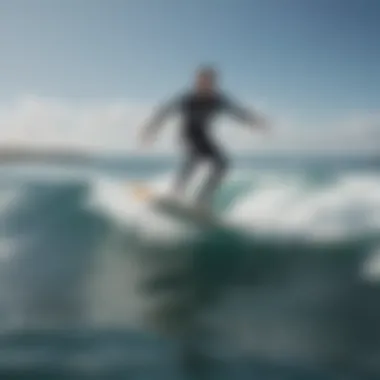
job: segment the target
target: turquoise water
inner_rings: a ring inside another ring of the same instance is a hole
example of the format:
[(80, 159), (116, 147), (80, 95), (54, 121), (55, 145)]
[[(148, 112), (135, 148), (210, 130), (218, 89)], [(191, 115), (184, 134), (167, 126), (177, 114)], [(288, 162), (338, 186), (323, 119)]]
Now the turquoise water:
[[(184, 378), (231, 379), (371, 379), (380, 376), (380, 179), (375, 160), (346, 158), (302, 159), (267, 158), (238, 160), (215, 201), (215, 206), (228, 227), (224, 229), (201, 228), (155, 213), (133, 195), (136, 182), (142, 181), (158, 192), (166, 192), (176, 164), (168, 159), (100, 158), (89, 162), (20, 163), (1, 166), (0, 197), (1, 207), (0, 254), (0, 379), (180, 379)], [(197, 191), (197, 177), (192, 190)]]

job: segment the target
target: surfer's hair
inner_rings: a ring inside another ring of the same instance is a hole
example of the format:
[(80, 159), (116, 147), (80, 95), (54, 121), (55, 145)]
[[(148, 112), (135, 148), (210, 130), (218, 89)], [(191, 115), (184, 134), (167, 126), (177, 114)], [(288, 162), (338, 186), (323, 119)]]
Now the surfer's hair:
[(197, 75), (205, 75), (210, 76), (215, 78), (217, 75), (217, 71), (215, 67), (211, 65), (206, 65), (206, 64), (198, 67), (197, 71)]

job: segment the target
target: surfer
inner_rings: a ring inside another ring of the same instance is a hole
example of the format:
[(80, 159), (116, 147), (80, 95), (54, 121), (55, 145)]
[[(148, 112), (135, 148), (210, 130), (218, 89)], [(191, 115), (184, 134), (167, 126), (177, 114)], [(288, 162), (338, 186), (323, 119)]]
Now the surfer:
[(244, 108), (234, 102), (218, 89), (218, 76), (216, 70), (212, 67), (200, 67), (196, 72), (194, 89), (178, 96), (159, 108), (143, 129), (141, 137), (144, 144), (150, 143), (166, 119), (174, 113), (179, 113), (182, 118), (181, 138), (185, 152), (185, 160), (176, 177), (173, 190), (176, 198), (182, 197), (188, 181), (199, 163), (207, 161), (212, 164), (212, 171), (197, 199), (197, 205), (204, 209), (209, 209), (215, 192), (221, 184), (228, 166), (228, 161), (225, 155), (216, 143), (210, 134), (210, 125), (213, 118), (224, 111), (233, 115), (242, 122), (256, 128), (268, 129), (268, 125), (263, 117)]

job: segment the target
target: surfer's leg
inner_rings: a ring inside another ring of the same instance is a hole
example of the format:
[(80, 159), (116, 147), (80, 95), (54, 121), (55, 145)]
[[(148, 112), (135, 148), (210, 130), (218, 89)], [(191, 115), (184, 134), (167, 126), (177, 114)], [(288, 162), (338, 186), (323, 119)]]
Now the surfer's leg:
[(199, 160), (199, 156), (194, 153), (194, 151), (190, 151), (186, 156), (184, 161), (178, 172), (174, 182), (173, 190), (174, 196), (179, 198), (183, 196), (186, 189), (186, 186), (197, 165)]
[(211, 172), (203, 187), (198, 196), (198, 203), (204, 207), (210, 208), (212, 203), (213, 197), (216, 191), (221, 184), (227, 170), (228, 164), (226, 157), (222, 153), (214, 144), (209, 144), (205, 150), (206, 159), (211, 162)]

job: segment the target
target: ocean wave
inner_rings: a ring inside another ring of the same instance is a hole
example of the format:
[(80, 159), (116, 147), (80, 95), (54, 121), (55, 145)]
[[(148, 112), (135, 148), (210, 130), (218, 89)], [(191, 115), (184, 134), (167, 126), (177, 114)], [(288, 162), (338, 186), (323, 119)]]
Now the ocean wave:
[[(376, 269), (376, 253), (379, 245), (380, 177), (346, 173), (318, 181), (296, 173), (266, 173), (254, 171), (243, 171), (232, 176), (215, 201), (221, 216), (230, 227), (222, 229), (200, 229), (153, 212), (147, 205), (137, 201), (133, 194), (134, 182), (105, 176), (82, 180), (72, 178), (60, 182), (45, 180), (25, 181), (14, 189), (11, 197), (8, 189), (4, 190), (1, 230), (0, 307), (3, 325), (56, 324), (60, 326), (70, 324), (147, 325), (177, 337), (190, 330), (196, 336), (191, 327), (204, 323), (218, 331), (219, 339), (235, 352), (327, 363), (364, 366), (368, 357), (378, 357), (380, 308), (376, 307), (380, 289), (380, 278)], [(170, 183), (171, 175), (149, 178), (149, 186), (159, 193), (165, 191)]]

